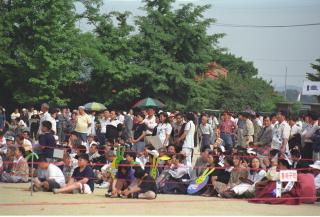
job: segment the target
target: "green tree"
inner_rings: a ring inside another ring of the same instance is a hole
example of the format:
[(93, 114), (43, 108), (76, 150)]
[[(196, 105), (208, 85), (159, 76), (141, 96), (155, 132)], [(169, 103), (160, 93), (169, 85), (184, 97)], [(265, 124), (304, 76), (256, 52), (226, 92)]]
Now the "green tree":
[(10, 97), (14, 103), (25, 104), (37, 104), (41, 102), (46, 101), (59, 105), (65, 105), (69, 100), (62, 92), (61, 88), (73, 81), (78, 79), (80, 73), (79, 52), (77, 48), (77, 39), (80, 31), (75, 27), (76, 16), (74, 6), (74, 1), (70, 0), (32, 0), (28, 1), (22, 0), (0, 0), (0, 75), (2, 82), (7, 94), (6, 97)]

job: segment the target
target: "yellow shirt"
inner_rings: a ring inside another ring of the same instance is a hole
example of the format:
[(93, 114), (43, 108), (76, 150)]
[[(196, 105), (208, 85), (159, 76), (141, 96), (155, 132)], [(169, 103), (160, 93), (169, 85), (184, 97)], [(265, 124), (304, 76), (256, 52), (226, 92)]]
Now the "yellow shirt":
[(88, 131), (89, 124), (91, 123), (91, 119), (88, 114), (84, 114), (82, 115), (78, 115), (76, 124), (75, 131), (81, 133), (87, 133)]

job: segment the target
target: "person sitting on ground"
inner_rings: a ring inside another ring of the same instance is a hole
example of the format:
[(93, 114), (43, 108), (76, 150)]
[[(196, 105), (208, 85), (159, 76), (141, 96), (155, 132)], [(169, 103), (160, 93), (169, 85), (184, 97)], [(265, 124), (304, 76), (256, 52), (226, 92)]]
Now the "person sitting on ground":
[(117, 172), (117, 170), (115, 160), (115, 156), (116, 158), (114, 151), (110, 150), (107, 152), (106, 152), (104, 156), (105, 158), (104, 164), (99, 172), (98, 171), (97, 177), (103, 182), (97, 187), (99, 188), (103, 188), (107, 189), (108, 192), (109, 190), (109, 189)]
[(100, 157), (100, 153), (99, 155), (97, 144), (91, 144), (90, 148), (89, 149), (89, 159), (91, 162)]
[(55, 188), (56, 189), (58, 189), (65, 186), (65, 178), (60, 168), (53, 164), (48, 162), (45, 158), (41, 158), (39, 161), (39, 167), (44, 170), (46, 170), (46, 177), (43, 179), (34, 178), (34, 183), (33, 190), (36, 191), (42, 190), (45, 191), (51, 191)]
[(204, 149), (200, 154), (200, 155), (197, 159), (191, 174), (191, 178), (194, 179), (198, 178), (203, 172), (206, 168), (205, 166), (209, 163), (208, 162), (209, 155), (213, 152), (209, 149)]
[(120, 160), (120, 165), (118, 166), (118, 170), (112, 184), (112, 193), (111, 198), (116, 198), (120, 196), (121, 192), (127, 188), (132, 184), (135, 179), (134, 175), (134, 171), (131, 167), (129, 162), (126, 160), (122, 160), (121, 162)]
[(221, 160), (216, 166), (215, 164), (215, 169), (211, 175), (210, 173), (210, 178), (206, 190), (202, 195), (202, 196), (206, 197), (217, 196), (218, 194), (218, 192), (214, 189), (213, 184), (217, 182), (219, 183), (228, 184), (230, 178), (230, 174), (233, 169), (233, 159), (230, 157), (226, 157), (224, 160), (224, 164), (221, 163)]
[(32, 150), (32, 145), (30, 141), (24, 138), (25, 137), (21, 134), (20, 134), (16, 136), (16, 143), (18, 147), (22, 147), (24, 148), (26, 152), (31, 152)]
[(230, 190), (222, 193), (221, 196), (225, 198), (230, 198), (238, 196), (254, 197), (255, 188), (255, 184), (260, 181), (265, 177), (266, 173), (261, 167), (259, 158), (255, 157), (254, 156), (251, 160), (250, 165), (250, 169), (249, 173), (248, 178), (240, 178), (241, 183)]
[(63, 167), (62, 171), (65, 177), (66, 182), (67, 184), (70, 180), (72, 176), (74, 170), (78, 165), (78, 160), (74, 158), (69, 154), (71, 153), (65, 152), (63, 158)]
[(3, 182), (12, 183), (23, 183), (28, 182), (29, 170), (28, 164), (26, 160), (24, 159), (25, 151), (23, 147), (20, 147), (16, 148), (10, 148), (14, 150), (14, 157), (12, 169), (10, 173), (4, 172), (3, 173), (1, 177), (1, 181)]
[(241, 166), (241, 161), (239, 155), (233, 155), (233, 163), (234, 167), (231, 172), (230, 174), (230, 178), (228, 184), (223, 183), (218, 181), (213, 181), (212, 183), (215, 190), (222, 196), (224, 196), (222, 194), (227, 191), (232, 189), (235, 186), (241, 183), (241, 179), (244, 178), (245, 180), (248, 176), (248, 172), (245, 168)]
[(88, 154), (83, 153), (78, 156), (78, 166), (74, 171), (71, 178), (65, 187), (58, 189), (53, 188), (53, 193), (57, 194), (58, 193), (76, 193), (89, 194), (93, 193), (94, 189), (94, 174), (92, 169), (89, 165), (89, 158)]
[(314, 180), (317, 192), (316, 195), (318, 199), (317, 201), (320, 201), (320, 161), (317, 161), (313, 164), (309, 165), (312, 169), (314, 177)]
[(172, 157), (172, 163), (171, 167), (168, 172), (168, 177), (162, 189), (159, 189), (161, 193), (168, 194), (186, 194), (187, 192), (188, 183), (190, 178), (189, 173), (189, 168), (184, 165), (183, 163), (185, 159), (185, 155), (181, 154), (177, 154)]
[(128, 188), (122, 192), (122, 196), (123, 198), (127, 198), (130, 194), (132, 194), (133, 198), (146, 199), (155, 199), (157, 195), (157, 188), (155, 180), (147, 173), (140, 167), (136, 167), (135, 170), (134, 176), (138, 179), (138, 183), (136, 187)]

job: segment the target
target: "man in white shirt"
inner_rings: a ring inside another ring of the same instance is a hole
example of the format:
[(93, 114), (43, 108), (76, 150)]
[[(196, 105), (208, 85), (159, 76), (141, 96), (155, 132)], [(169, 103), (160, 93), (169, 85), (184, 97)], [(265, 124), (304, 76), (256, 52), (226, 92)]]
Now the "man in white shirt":
[(302, 126), (299, 126), (297, 123), (297, 117), (293, 116), (292, 115), (289, 119), (289, 122), (288, 122), (290, 126), (291, 130), (290, 131), (290, 138), (297, 134), (301, 134), (302, 132)]
[(192, 164), (192, 154), (194, 147), (194, 140), (195, 130), (194, 117), (193, 113), (188, 113), (186, 116), (186, 120), (187, 122), (185, 126), (184, 132), (180, 137), (178, 140), (178, 143), (182, 143), (180, 142), (183, 141), (182, 151), (186, 156), (186, 165), (191, 166)]
[(51, 115), (50, 115), (48, 111), (49, 111), (49, 105), (47, 103), (43, 103), (41, 106), (41, 110), (42, 114), (40, 114), (40, 124), (38, 132), (39, 135), (44, 133), (41, 131), (42, 127), (43, 120), (44, 121), (50, 121), (53, 125), (52, 120)]
[(274, 113), (270, 115), (271, 124), (272, 128), (277, 124), (278, 124), (277, 116), (278, 115)]
[(60, 188), (65, 186), (65, 178), (60, 168), (53, 164), (48, 162), (45, 157), (39, 160), (41, 161), (40, 162), (39, 166), (42, 170), (46, 170), (46, 174), (45, 178), (40, 180), (37, 178), (35, 178), (33, 187), (35, 191), (43, 190), (48, 191), (52, 191), (52, 189), (56, 188)]
[(318, 122), (318, 114), (315, 112), (313, 112), (309, 114), (309, 126), (305, 128), (303, 132), (302, 133), (302, 140), (304, 144), (304, 145), (301, 152), (302, 158), (305, 159), (311, 160), (313, 157), (313, 142), (311, 138), (316, 131), (319, 127)]
[(155, 110), (152, 108), (148, 108), (147, 112), (148, 116), (145, 118), (144, 123), (145, 123), (147, 127), (146, 133), (147, 137), (148, 135), (152, 135), (154, 128), (157, 126), (155, 114)]
[(278, 123), (274, 126), (273, 131), (273, 136), (271, 146), (272, 150), (273, 149), (279, 150), (281, 153), (289, 155), (289, 153), (290, 155), (288, 142), (290, 134), (290, 127), (286, 120), (287, 118), (287, 113), (283, 111), (279, 111), (277, 114), (277, 119)]

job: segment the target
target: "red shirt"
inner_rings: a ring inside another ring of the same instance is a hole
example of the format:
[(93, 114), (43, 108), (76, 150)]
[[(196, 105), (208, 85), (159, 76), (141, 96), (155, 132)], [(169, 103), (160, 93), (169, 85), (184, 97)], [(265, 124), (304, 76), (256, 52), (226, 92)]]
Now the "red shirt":
[(236, 127), (234, 122), (230, 120), (226, 120), (228, 121), (223, 121), (220, 126), (221, 133), (233, 134)]

